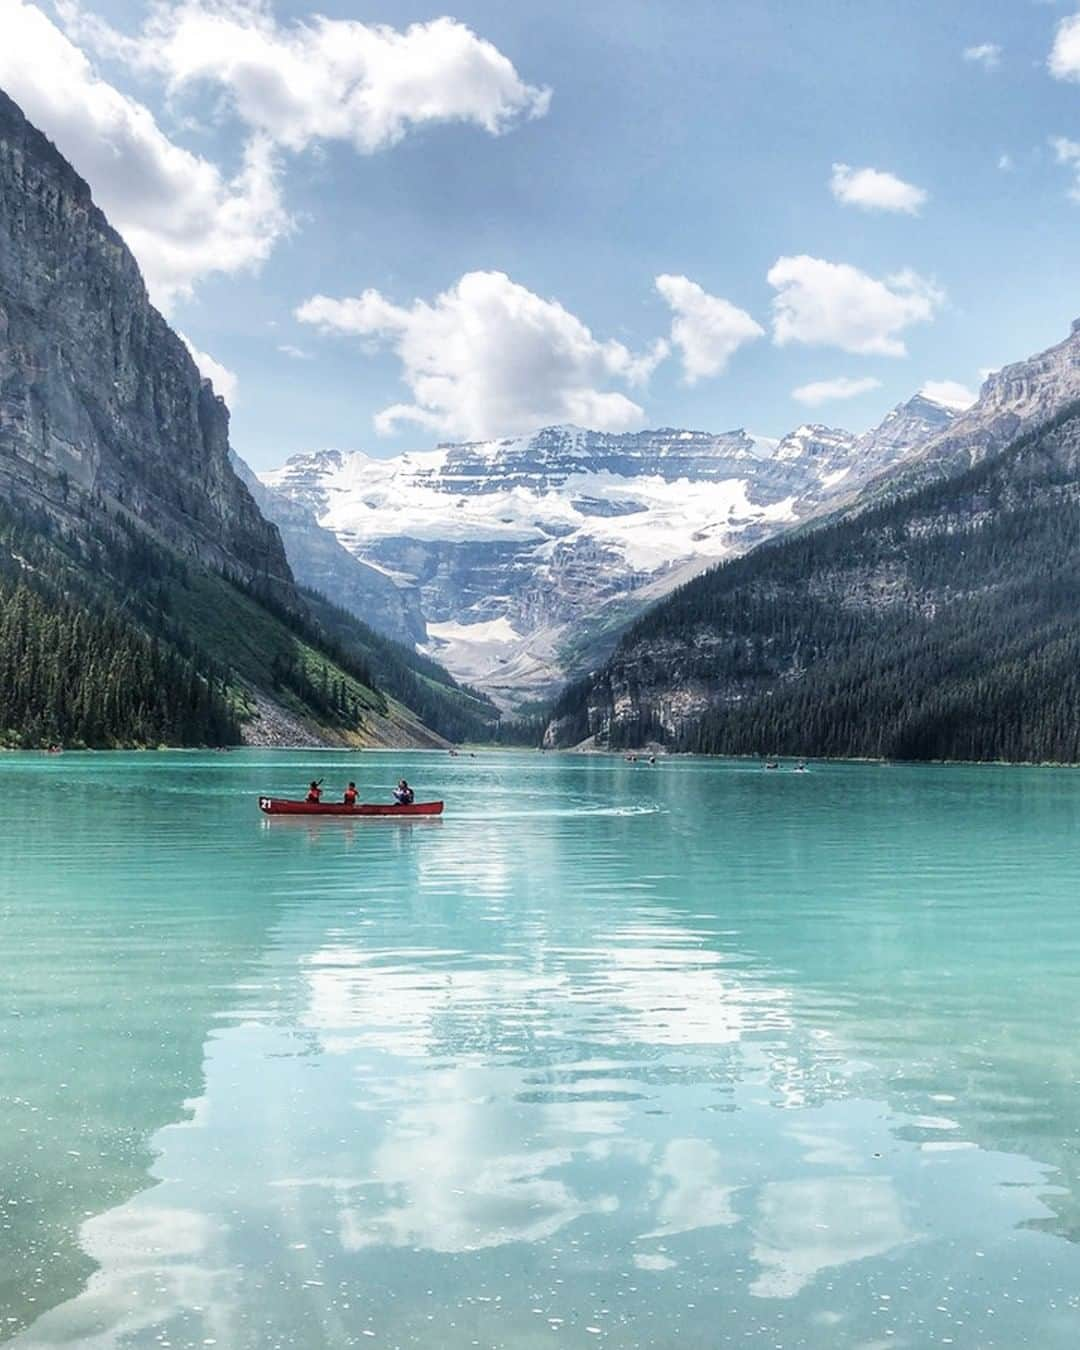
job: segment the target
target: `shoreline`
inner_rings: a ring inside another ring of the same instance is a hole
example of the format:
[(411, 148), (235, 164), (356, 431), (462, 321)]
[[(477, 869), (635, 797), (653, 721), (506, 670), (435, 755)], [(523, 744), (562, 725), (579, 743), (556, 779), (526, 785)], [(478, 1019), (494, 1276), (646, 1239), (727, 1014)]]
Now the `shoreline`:
[[(878, 757), (840, 757), (817, 755), (727, 755), (633, 748), (615, 750), (603, 748), (513, 746), (477, 743), (465, 743), (452, 747), (464, 758), (481, 754), (514, 754), (591, 757), (613, 759), (625, 762), (627, 755), (637, 755), (643, 762), (655, 754), (656, 762), (698, 760), (710, 762), (764, 763), (767, 759), (780, 765), (802, 762), (807, 764), (895, 766), (936, 768), (961, 767), (1051, 769), (1080, 769), (1080, 761), (942, 760), (913, 760)], [(0, 755), (33, 755), (56, 758), (66, 755), (165, 754), (226, 754), (239, 752), (280, 753), (298, 753), (343, 756), (408, 753), (450, 757), (450, 747), (407, 745), (378, 745), (364, 746), (330, 745), (314, 742), (294, 745), (248, 744), (213, 746), (136, 746), (103, 748), (65, 747), (60, 750), (37, 747), (0, 746)]]

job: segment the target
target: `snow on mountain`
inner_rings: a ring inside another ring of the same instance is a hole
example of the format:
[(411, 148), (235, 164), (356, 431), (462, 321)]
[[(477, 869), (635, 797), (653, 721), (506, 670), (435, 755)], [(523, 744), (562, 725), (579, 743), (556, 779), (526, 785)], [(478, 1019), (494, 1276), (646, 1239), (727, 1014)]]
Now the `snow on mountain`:
[(552, 480), (523, 475), (514, 467), (504, 473), (495, 461), (485, 477), (474, 464), (469, 477), (456, 475), (451, 465), (437, 473), (443, 451), (379, 460), (358, 452), (305, 462), (299, 487), (295, 460), (265, 480), (269, 486), (307, 500), (317, 507), (320, 522), (357, 555), (366, 555), (392, 573), (397, 571), (397, 553), (382, 542), (397, 539), (465, 544), (526, 543), (536, 547), (539, 556), (551, 554), (560, 543), (584, 531), (600, 546), (617, 548), (634, 570), (651, 570), (690, 552), (719, 557), (729, 552), (728, 535), (756, 522), (793, 519), (794, 492), (756, 491), (752, 472), (720, 479), (640, 473), (632, 477), (609, 471), (561, 472)]
[(569, 426), (544, 428), (533, 436), (453, 445), (381, 459), (357, 452), (329, 451), (298, 455), (261, 479), (268, 488), (305, 507), (354, 557), (418, 594), (431, 651), (457, 676), (484, 688), (506, 705), (548, 691), (565, 677), (591, 634), (615, 631), (631, 614), (706, 567), (746, 549), (826, 507), (841, 487), (848, 491), (894, 460), (903, 439), (925, 439), (949, 413), (915, 408), (913, 399), (865, 437), (821, 426), (802, 426), (773, 447), (739, 430), (718, 434), (668, 428), (631, 434), (600, 433)]
[(856, 438), (852, 433), (816, 424), (804, 424), (783, 438), (777, 445), (773, 458), (782, 462), (807, 466), (829, 464), (839, 458), (846, 465), (850, 464), (851, 454)]

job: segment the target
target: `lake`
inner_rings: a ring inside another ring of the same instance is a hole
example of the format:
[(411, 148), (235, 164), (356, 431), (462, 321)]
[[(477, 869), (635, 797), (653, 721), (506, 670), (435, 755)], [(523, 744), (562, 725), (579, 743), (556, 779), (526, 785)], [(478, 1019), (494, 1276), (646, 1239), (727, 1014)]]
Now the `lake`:
[[(584, 755), (243, 752), (2, 756), (3, 828), (0, 867), (0, 1341), (19, 1347), (549, 1347), (995, 1347), (1075, 1350), (1080, 1322), (1080, 772), (1052, 769), (814, 764), (806, 775), (736, 761), (668, 760), (652, 765)], [(311, 776), (381, 801), (401, 774), (449, 805), (438, 820), (262, 819), (257, 794), (300, 795)]]

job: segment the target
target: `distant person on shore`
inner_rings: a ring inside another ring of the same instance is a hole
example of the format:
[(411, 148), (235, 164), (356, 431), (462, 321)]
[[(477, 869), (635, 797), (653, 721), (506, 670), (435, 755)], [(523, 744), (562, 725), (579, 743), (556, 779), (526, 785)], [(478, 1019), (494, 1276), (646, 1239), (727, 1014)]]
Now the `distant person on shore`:
[(408, 785), (407, 781), (403, 777), (393, 792), (393, 794), (396, 804), (401, 805), (412, 805), (414, 802), (414, 793), (412, 788)]
[(354, 782), (350, 781), (343, 795), (343, 804), (350, 806), (356, 806), (358, 799), (358, 791)]
[(313, 781), (310, 784), (305, 800), (308, 804), (319, 804), (321, 800), (321, 790), (320, 781)]

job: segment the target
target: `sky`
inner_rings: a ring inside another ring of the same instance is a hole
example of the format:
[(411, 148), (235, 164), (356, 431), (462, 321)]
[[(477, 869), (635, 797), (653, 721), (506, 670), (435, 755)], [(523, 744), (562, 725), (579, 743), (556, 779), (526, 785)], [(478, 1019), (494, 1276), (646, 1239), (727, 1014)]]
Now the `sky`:
[(664, 425), (778, 437), (807, 420), (861, 431), (919, 388), (961, 407), (989, 371), (1059, 341), (1080, 308), (1080, 14), (1072, 0), (514, 0), (280, 3), (242, 1), (0, 0), (0, 84), (74, 163), (141, 263), (151, 294), (231, 406), (233, 446), (258, 470), (277, 466), (293, 453), (333, 447), (387, 456), (448, 441), (520, 434), (559, 421), (617, 431)]

